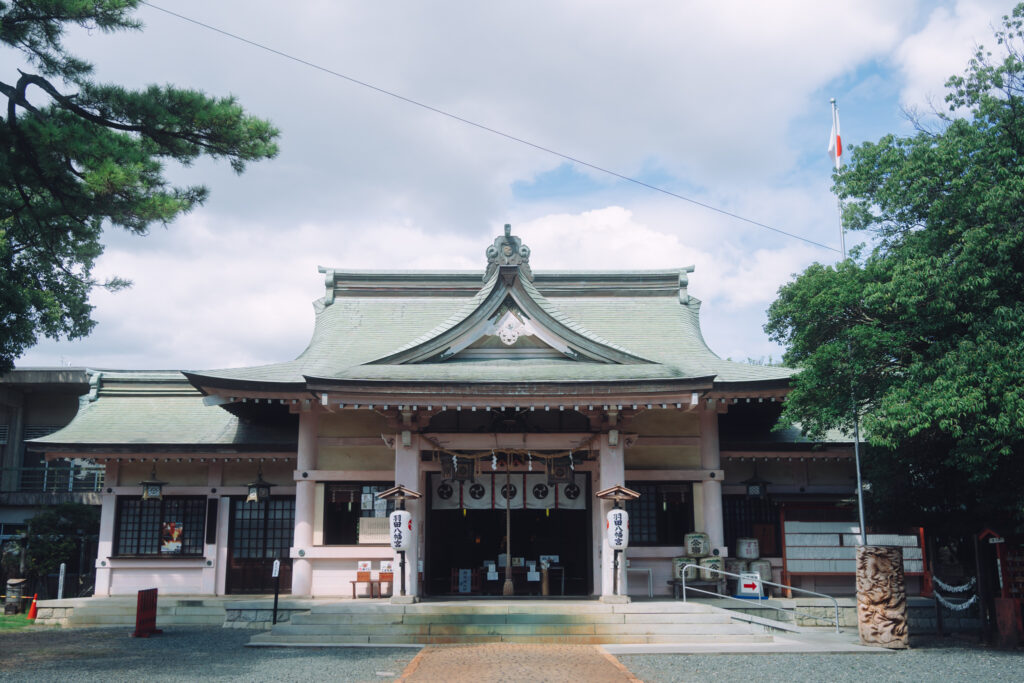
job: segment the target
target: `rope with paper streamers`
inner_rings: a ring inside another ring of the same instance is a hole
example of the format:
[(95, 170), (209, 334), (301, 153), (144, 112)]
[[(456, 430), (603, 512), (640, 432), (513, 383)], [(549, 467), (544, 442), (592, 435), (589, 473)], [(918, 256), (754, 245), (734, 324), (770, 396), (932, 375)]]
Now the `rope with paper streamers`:
[[(951, 602), (945, 598), (936, 590), (933, 595), (939, 603), (944, 607), (949, 610), (957, 612), (966, 610), (972, 606), (978, 599), (977, 592), (964, 602), (958, 603)], [(952, 594), (964, 593), (972, 589), (976, 584), (976, 577), (971, 577), (967, 583), (957, 586), (951, 586), (933, 576), (932, 578), (936, 586), (942, 590)]]
[(455, 458), (471, 459), (477, 461), (486, 458), (494, 458), (499, 454), (506, 456), (518, 456), (530, 459), (553, 460), (568, 457), (572, 457), (582, 451), (590, 451), (592, 445), (600, 435), (595, 433), (590, 438), (573, 448), (564, 451), (552, 453), (539, 453), (535, 450), (503, 447), (497, 447), (477, 452), (461, 452), (448, 449), (429, 436), (422, 437), (432, 445), (435, 452)]
[(977, 594), (972, 595), (970, 599), (962, 603), (951, 603), (936, 592), (935, 596), (940, 604), (947, 609), (954, 611), (963, 611), (969, 608), (979, 599)]
[(972, 589), (976, 582), (976, 577), (972, 576), (968, 582), (959, 586), (950, 586), (936, 577), (932, 576), (933, 580), (936, 585), (944, 591), (951, 593), (958, 593), (965, 592)]

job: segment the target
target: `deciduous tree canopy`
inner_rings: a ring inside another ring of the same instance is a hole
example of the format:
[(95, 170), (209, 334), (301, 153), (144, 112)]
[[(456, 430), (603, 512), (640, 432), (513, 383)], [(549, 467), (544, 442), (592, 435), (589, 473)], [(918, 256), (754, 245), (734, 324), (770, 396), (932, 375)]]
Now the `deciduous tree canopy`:
[(20, 52), (30, 69), (0, 73), (0, 91), (7, 102), (0, 119), (0, 372), (10, 369), (15, 359), (43, 335), (54, 338), (86, 336), (94, 326), (88, 296), (95, 285), (116, 289), (129, 283), (116, 278), (97, 283), (91, 275), (96, 258), (102, 253), (101, 232), (107, 224), (143, 235), (153, 223), (166, 224), (205, 201), (207, 190), (203, 186), (173, 187), (163, 176), (167, 161), (187, 165), (202, 155), (227, 159), (236, 172), (242, 172), (247, 162), (275, 156), (277, 131), (269, 122), (247, 115), (233, 97), (214, 98), (193, 90), (155, 85), (136, 91), (94, 81), (92, 65), (68, 53), (61, 41), (66, 29), (75, 25), (105, 32), (141, 28), (131, 14), (139, 0), (0, 0), (0, 46)]
[(873, 246), (836, 265), (814, 264), (783, 288), (770, 308), (766, 331), (786, 348), (785, 362), (801, 368), (782, 417), (800, 422), (812, 436), (834, 427), (851, 431), (854, 405), (871, 446), (864, 464), (876, 513), (906, 522), (908, 513), (932, 525), (1024, 522), (1024, 312), (1024, 5), (1018, 5), (996, 34), (996, 56), (980, 47), (963, 75), (947, 81), (949, 110), (934, 131), (922, 128), (912, 137), (889, 136), (853, 149), (852, 161), (836, 178), (835, 190), (843, 201), (845, 228), (867, 234)]

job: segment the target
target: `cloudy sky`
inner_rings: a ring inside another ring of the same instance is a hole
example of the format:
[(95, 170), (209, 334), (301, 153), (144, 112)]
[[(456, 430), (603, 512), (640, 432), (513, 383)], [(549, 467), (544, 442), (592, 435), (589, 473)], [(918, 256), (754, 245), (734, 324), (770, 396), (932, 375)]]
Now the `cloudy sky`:
[(80, 55), (94, 62), (98, 79), (140, 87), (155, 81), (237, 96), (249, 112), (271, 119), (281, 130), (281, 155), (236, 177), (226, 165), (207, 162), (169, 172), (181, 183), (208, 185), (212, 196), (204, 207), (141, 239), (110, 230), (96, 275), (129, 277), (135, 286), (121, 294), (95, 293), (97, 328), (85, 341), (39, 343), (17, 365), (203, 369), (275, 362), (294, 358), (310, 339), (313, 300), (324, 293), (317, 265), (357, 269), (483, 269), (485, 248), (506, 222), (531, 247), (533, 269), (655, 269), (696, 265), (689, 291), (701, 299), (704, 337), (719, 355), (740, 360), (781, 355), (762, 330), (766, 310), (779, 286), (814, 261), (834, 262), (840, 242), (826, 147), (830, 125), (830, 96), (839, 100), (844, 145), (912, 130), (901, 111), (942, 102), (944, 79), (961, 71), (978, 43), (993, 45), (992, 28), (1012, 3), (975, 0), (918, 3), (911, 0), (652, 2), (563, 1), (379, 3), (154, 0), (154, 4), (294, 57), (592, 164), (832, 247), (827, 249), (722, 215), (468, 125), (143, 5), (137, 14), (146, 27), (138, 33), (74, 33), (67, 42)]

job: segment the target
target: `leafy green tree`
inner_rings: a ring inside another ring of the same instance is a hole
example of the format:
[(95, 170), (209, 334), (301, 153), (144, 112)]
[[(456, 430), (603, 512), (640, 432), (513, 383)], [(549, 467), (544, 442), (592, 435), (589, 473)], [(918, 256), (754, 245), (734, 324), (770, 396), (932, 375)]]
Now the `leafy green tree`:
[(963, 74), (947, 81), (949, 112), (940, 115), (938, 125), (909, 137), (888, 136), (853, 150), (851, 163), (835, 177), (835, 190), (844, 203), (844, 222), (848, 230), (863, 232), (873, 246), (836, 265), (814, 264), (783, 288), (769, 310), (766, 332), (786, 347), (785, 361), (802, 369), (787, 400), (783, 420), (801, 423), (808, 434), (819, 435), (829, 428), (851, 429), (855, 407), (869, 444), (864, 467), (873, 487), (868, 500), (882, 521), (927, 521), (936, 526), (1002, 524), (1006, 529), (1024, 521), (1024, 346), (1024, 3), (1006, 17), (996, 35), (999, 57), (980, 48)]
[(175, 187), (163, 177), (166, 162), (187, 165), (202, 156), (226, 159), (239, 174), (248, 162), (276, 156), (278, 132), (269, 122), (247, 115), (233, 97), (215, 98), (193, 90), (155, 85), (136, 91), (94, 81), (90, 64), (68, 53), (61, 40), (67, 28), (77, 26), (106, 32), (141, 28), (132, 15), (140, 0), (0, 0), (0, 45), (20, 54), (32, 71), (10, 69), (10, 77), (0, 81), (0, 92), (7, 101), (0, 120), (0, 373), (12, 368), (14, 360), (42, 336), (71, 339), (86, 336), (94, 326), (88, 294), (97, 286), (115, 290), (130, 284), (118, 277), (98, 283), (92, 276), (93, 265), (102, 252), (101, 231), (109, 224), (142, 236), (154, 223), (166, 224), (205, 201), (208, 192), (203, 186)]
[[(93, 545), (98, 537), (100, 518), (100, 507), (76, 503), (63, 503), (41, 511), (28, 521), (28, 531), (21, 540), (21, 550), (24, 554), (25, 579), (39, 580), (58, 571), (61, 563), (66, 563), (71, 573), (77, 568), (79, 572), (87, 573), (89, 557), (82, 555), (95, 549)], [(85, 561), (85, 566), (79, 567), (80, 561)]]

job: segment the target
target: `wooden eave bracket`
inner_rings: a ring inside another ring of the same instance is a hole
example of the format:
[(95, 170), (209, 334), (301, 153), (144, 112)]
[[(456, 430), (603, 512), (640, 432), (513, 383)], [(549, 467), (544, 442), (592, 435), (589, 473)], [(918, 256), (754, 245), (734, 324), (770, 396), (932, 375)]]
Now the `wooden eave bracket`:
[(595, 493), (596, 497), (605, 500), (615, 500), (626, 501), (637, 500), (641, 495), (640, 493), (621, 485), (616, 485)]
[(422, 498), (423, 494), (405, 487), (406, 486), (399, 485), (376, 494), (377, 498), (388, 500), (389, 499), (401, 499), (414, 500)]

